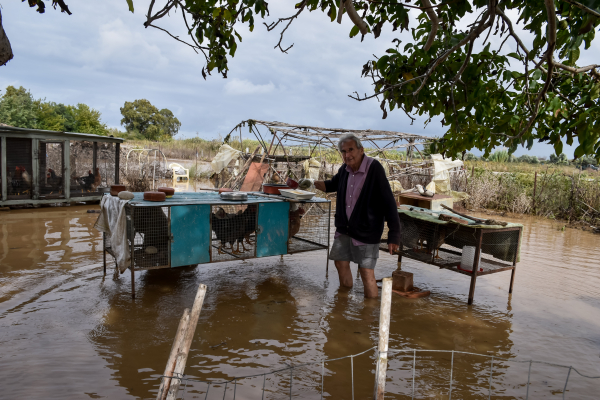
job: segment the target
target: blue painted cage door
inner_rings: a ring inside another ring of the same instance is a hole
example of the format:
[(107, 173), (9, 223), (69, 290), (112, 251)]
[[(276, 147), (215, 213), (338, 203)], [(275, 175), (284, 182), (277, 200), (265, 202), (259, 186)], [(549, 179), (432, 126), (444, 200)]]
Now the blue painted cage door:
[(256, 247), (256, 257), (262, 257), (286, 254), (287, 250), (289, 215), (290, 202), (274, 202), (272, 203), (260, 203), (259, 205)]
[(210, 262), (210, 255), (211, 231), (210, 224), (211, 206), (207, 204), (203, 205), (189, 205), (175, 206), (171, 207), (171, 233), (172, 237), (171, 248), (171, 267), (176, 267), (189, 265), (193, 265)]

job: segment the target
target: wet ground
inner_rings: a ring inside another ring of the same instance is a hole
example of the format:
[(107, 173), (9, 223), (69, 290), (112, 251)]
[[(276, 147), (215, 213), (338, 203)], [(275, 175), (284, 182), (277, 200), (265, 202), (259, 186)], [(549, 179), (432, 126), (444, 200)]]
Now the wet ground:
[[(379, 301), (364, 300), (360, 280), (352, 290), (340, 290), (333, 264), (326, 279), (324, 251), (256, 260), (219, 263), (192, 268), (136, 272), (137, 300), (130, 300), (130, 272), (114, 279), (114, 263), (105, 278), (102, 272), (101, 238), (92, 227), (97, 215), (85, 212), (99, 206), (75, 206), (12, 211), (0, 213), (0, 399), (154, 398), (181, 314), (193, 301), (199, 282), (209, 287), (185, 373), (201, 379), (222, 379), (262, 372), (300, 363), (355, 354), (377, 345)], [(559, 230), (563, 225), (546, 220), (522, 219), (526, 227), (513, 296), (507, 295), (510, 271), (478, 278), (474, 306), (467, 306), (468, 276), (405, 260), (404, 269), (414, 273), (416, 285), (432, 292), (431, 297), (409, 300), (393, 295), (390, 347), (465, 351), (518, 360), (536, 360), (573, 366), (586, 375), (600, 376), (600, 236), (577, 230)], [(452, 399), (488, 398), (490, 359), (459, 355), (454, 358)], [(416, 398), (447, 399), (449, 393), (450, 355), (417, 354)], [(529, 364), (495, 363), (491, 399), (525, 398)], [(560, 398), (568, 370), (533, 363), (529, 399)], [(390, 356), (386, 398), (410, 398), (412, 387), (412, 356)], [(325, 364), (324, 393), (327, 398), (352, 399), (351, 362), (346, 359)], [(294, 370), (292, 392), (293, 398), (320, 399), (321, 365)], [(372, 396), (375, 357), (372, 351), (353, 359), (355, 399), (363, 399)], [(566, 399), (597, 399), (600, 380), (586, 380), (571, 372)], [(264, 383), (268, 399), (289, 397), (291, 375), (287, 372), (268, 376)], [(262, 378), (241, 380), (235, 389), (237, 399), (261, 398)], [(389, 276), (396, 267), (396, 259), (382, 254), (376, 272), (378, 278)], [(232, 399), (234, 387), (211, 387), (207, 398)], [(184, 398), (205, 398), (206, 385), (198, 384), (188, 387)]]

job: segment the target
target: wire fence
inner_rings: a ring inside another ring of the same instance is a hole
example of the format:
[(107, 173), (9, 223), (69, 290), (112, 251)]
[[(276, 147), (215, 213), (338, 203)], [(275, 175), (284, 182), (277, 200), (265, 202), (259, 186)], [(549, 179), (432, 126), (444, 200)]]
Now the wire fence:
[[(489, 358), (489, 375), (485, 380), (487, 392), (487, 398), (491, 399), (493, 394), (494, 372), (497, 371), (501, 362), (509, 363), (524, 364), (528, 371), (526, 384), (510, 383), (512, 387), (524, 386), (523, 391), (519, 396), (525, 399), (529, 400), (532, 372), (534, 365), (542, 365), (559, 368), (566, 370), (564, 386), (561, 382), (561, 392), (549, 391), (553, 395), (562, 393), (562, 399), (566, 398), (568, 383), (573, 373), (583, 378), (593, 380), (600, 379), (600, 376), (590, 376), (582, 373), (572, 366), (533, 360), (521, 360), (509, 359), (492, 355), (452, 350), (398, 349), (389, 349), (386, 354), (378, 352), (375, 346), (362, 352), (347, 356), (293, 365), (263, 373), (235, 377), (228, 380), (202, 380), (182, 374), (172, 376), (174, 380), (180, 380), (179, 390), (175, 398), (180, 399), (186, 399), (186, 393), (189, 397), (209, 399), (209, 392), (211, 397), (226, 399), (228, 387), (233, 386), (232, 399), (236, 400), (237, 390), (241, 380), (253, 378), (262, 378), (262, 389), (260, 389), (260, 399), (265, 400), (265, 393), (273, 393), (266, 390), (267, 376), (289, 372), (289, 389), (285, 395), (291, 399), (293, 396), (295, 371), (312, 366), (320, 367), (320, 385), (314, 387), (322, 400), (324, 396), (325, 365), (332, 362), (346, 359), (350, 359), (350, 377), (352, 400), (355, 398), (355, 385), (354, 358), (373, 352), (376, 361), (379, 357), (387, 357), (391, 362), (393, 355), (403, 355), (412, 360), (411, 367), (412, 377), (408, 383), (408, 393), (396, 393), (412, 399), (419, 398), (416, 391), (417, 375), (417, 356), (426, 353), (450, 355), (450, 364), (449, 379), (444, 397), (452, 400), (453, 386), (457, 381), (453, 374), (455, 367), (455, 355), (465, 355)], [(283, 392), (274, 393), (277, 398), (282, 398)], [(161, 376), (161, 379), (171, 377)], [(197, 387), (204, 384), (204, 388)], [(190, 388), (194, 389), (192, 395)], [(162, 398), (162, 393), (157, 397)]]

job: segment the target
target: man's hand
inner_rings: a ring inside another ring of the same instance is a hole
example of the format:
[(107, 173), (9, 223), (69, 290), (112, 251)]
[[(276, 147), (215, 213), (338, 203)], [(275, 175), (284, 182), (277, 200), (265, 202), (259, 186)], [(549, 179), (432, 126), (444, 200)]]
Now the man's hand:
[(390, 255), (394, 255), (394, 253), (398, 251), (399, 247), (399, 245), (392, 243), (388, 244)]
[(325, 182), (323, 181), (315, 181), (314, 184), (315, 188), (319, 190), (324, 192), (326, 191)]

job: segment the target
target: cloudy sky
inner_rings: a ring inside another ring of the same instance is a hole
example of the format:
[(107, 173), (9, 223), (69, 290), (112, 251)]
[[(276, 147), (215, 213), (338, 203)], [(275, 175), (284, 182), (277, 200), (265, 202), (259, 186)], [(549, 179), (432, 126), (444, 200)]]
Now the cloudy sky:
[[(376, 40), (369, 34), (361, 44), (360, 38), (349, 39), (351, 24), (346, 16), (341, 25), (329, 22), (329, 18), (322, 12), (303, 13), (284, 36), (284, 45), (295, 44), (287, 55), (273, 48), (279, 39), (279, 32), (267, 32), (262, 24), (251, 33), (239, 29), (244, 39), (230, 65), (229, 79), (224, 79), (215, 74), (206, 81), (200, 75), (205, 60), (188, 47), (175, 41), (156, 29), (142, 27), (149, 0), (133, 0), (137, 10), (133, 14), (128, 11), (125, 0), (103, 0), (69, 1), (71, 16), (52, 9), (48, 0), (45, 14), (41, 15), (20, 1), (2, 1), (2, 15), (4, 28), (11, 42), (15, 58), (0, 70), (0, 89), (10, 85), (27, 87), (35, 97), (67, 104), (85, 103), (102, 112), (103, 123), (111, 127), (120, 127), (120, 108), (127, 101), (144, 98), (159, 108), (170, 108), (182, 124), (179, 137), (198, 136), (211, 139), (226, 134), (240, 121), (250, 118), (329, 127), (385, 129), (440, 137), (445, 131), (437, 119), (424, 128), (425, 118), (417, 118), (413, 125), (403, 113), (394, 111), (383, 121), (377, 100), (358, 102), (347, 97), (353, 92), (368, 93), (372, 90), (368, 80), (360, 77), (362, 65), (374, 55), (382, 55), (396, 36), (408, 43), (410, 36), (406, 33), (386, 31)], [(292, 14), (295, 1), (278, 1), (270, 2), (271, 20)], [(179, 13), (160, 21), (162, 26), (183, 37)], [(580, 63), (584, 65), (600, 52), (598, 40), (592, 49), (584, 53)], [(540, 156), (548, 155), (553, 151), (548, 145), (536, 144), (531, 153)], [(566, 153), (572, 158), (572, 148), (565, 147)], [(524, 154), (527, 150), (519, 150), (516, 154)]]

